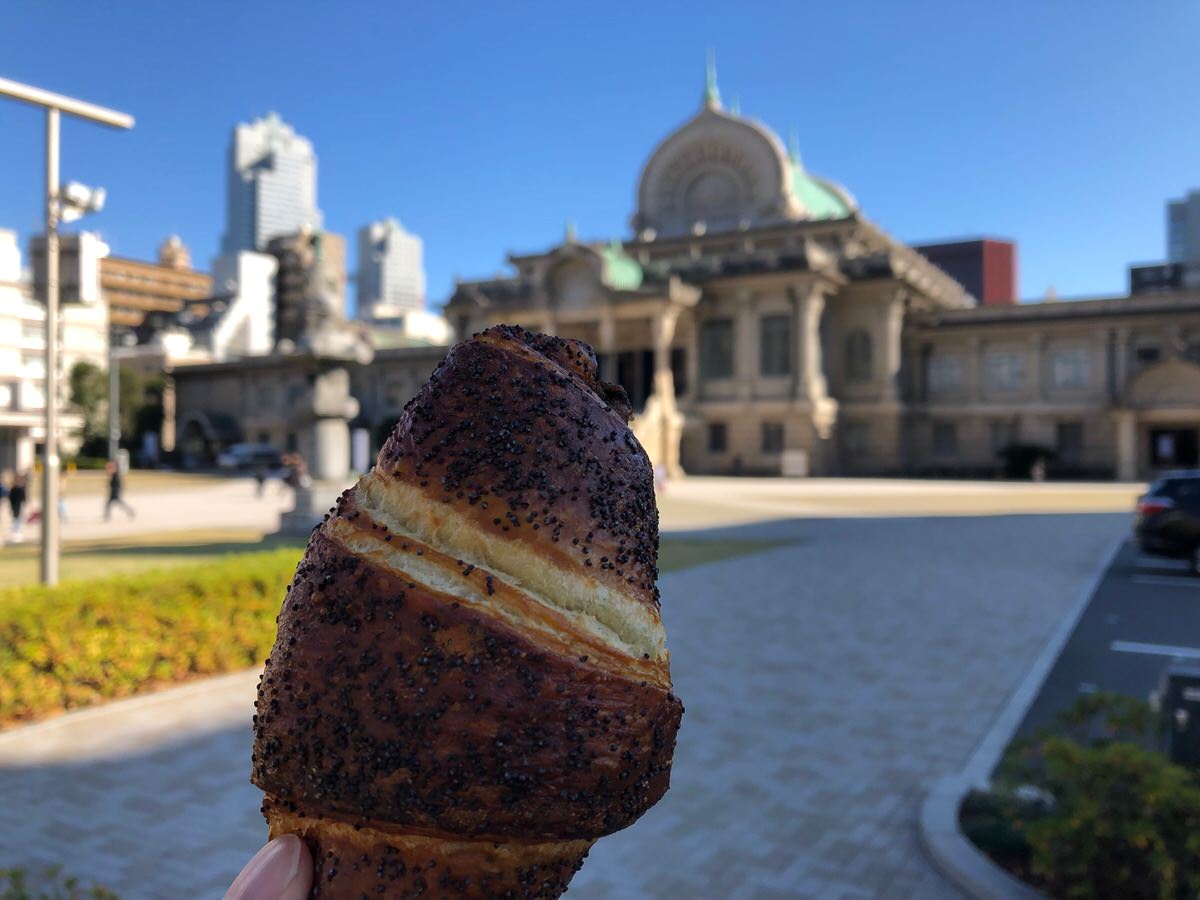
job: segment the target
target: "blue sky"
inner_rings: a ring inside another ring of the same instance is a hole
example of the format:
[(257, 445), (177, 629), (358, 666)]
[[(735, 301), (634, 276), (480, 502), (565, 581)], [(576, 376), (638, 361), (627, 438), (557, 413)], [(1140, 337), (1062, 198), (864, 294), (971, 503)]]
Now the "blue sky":
[[(313, 141), (320, 159), (319, 199), (329, 229), (348, 235), (372, 218), (393, 214), (425, 239), (430, 302), (444, 302), (455, 275), (483, 278), (503, 268), (506, 252), (544, 249), (561, 238), (565, 219), (575, 219), (583, 239), (627, 235), (639, 169), (658, 141), (699, 107), (705, 47), (715, 47), (722, 95), (784, 135), (794, 123), (807, 167), (850, 188), (868, 217), (904, 241), (987, 233), (1020, 241), (1022, 297), (1039, 297), (1052, 285), (1061, 296), (1120, 292), (1128, 262), (1159, 259), (1164, 253), (1163, 201), (1200, 184), (1200, 119), (1191, 100), (1200, 81), (1200, 57), (1194, 51), (1200, 7), (1180, 0), (1152, 3), (1013, 0), (1009, 2), (681, 3), (253, 3), (71, 2), (13, 0), (0, 27), (0, 75), (130, 111), (139, 121), (130, 134), (70, 121), (64, 125), (63, 176), (108, 187), (109, 207), (91, 222), (120, 256), (150, 257), (165, 234), (179, 233), (206, 268), (224, 227), (224, 156), (233, 124), (275, 110)], [(3, 100), (0, 104), (0, 225), (28, 235), (41, 221), (42, 119), (34, 109)]]

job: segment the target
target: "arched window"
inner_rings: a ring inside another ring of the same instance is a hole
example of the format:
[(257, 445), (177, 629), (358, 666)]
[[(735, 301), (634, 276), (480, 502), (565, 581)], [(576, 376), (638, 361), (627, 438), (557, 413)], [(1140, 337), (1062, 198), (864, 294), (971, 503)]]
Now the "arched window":
[(858, 382), (869, 381), (872, 377), (873, 364), (872, 359), (873, 354), (871, 336), (862, 328), (851, 331), (847, 336), (845, 346), (845, 377), (847, 382)]

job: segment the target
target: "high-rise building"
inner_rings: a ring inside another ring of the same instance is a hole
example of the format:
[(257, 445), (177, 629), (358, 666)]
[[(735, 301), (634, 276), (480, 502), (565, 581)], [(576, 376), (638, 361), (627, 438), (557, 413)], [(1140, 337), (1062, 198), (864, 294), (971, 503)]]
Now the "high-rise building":
[(1167, 201), (1167, 261), (1171, 263), (1183, 263), (1200, 261), (1200, 191), (1194, 190), (1181, 199)]
[(982, 304), (988, 306), (1013, 304), (1017, 302), (1017, 246), (1014, 241), (992, 238), (971, 238), (933, 244), (915, 245), (915, 249), (957, 281)]
[(109, 309), (111, 325), (134, 327), (142, 325), (148, 315), (177, 313), (190, 303), (211, 296), (213, 279), (206, 273), (192, 271), (188, 249), (177, 236), (170, 236), (159, 248), (157, 263), (148, 261), (108, 256), (100, 260), (100, 281)]
[(407, 312), (424, 310), (425, 301), (425, 276), (423, 266), (423, 246), (420, 237), (409, 233), (392, 217), (372, 223), (360, 229), (358, 235), (357, 301), (359, 318), (371, 320), (395, 319)]
[(322, 213), (317, 206), (317, 160), (310, 141), (299, 135), (274, 112), (249, 124), (240, 123), (235, 127), (229, 149), (227, 180), (227, 230), (222, 242), (222, 254), (262, 250), (271, 238), (285, 234), (292, 234), (306, 227), (319, 231), (323, 223)]

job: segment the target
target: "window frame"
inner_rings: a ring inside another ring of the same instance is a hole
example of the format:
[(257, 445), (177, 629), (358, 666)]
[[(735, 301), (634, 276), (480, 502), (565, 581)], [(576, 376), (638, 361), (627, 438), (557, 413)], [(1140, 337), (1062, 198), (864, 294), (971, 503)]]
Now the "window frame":
[(871, 382), (875, 376), (874, 352), (872, 336), (867, 328), (855, 327), (847, 333), (844, 343), (844, 380), (849, 384), (859, 384)]
[[(927, 388), (930, 394), (944, 395), (962, 391), (965, 383), (965, 366), (962, 354), (954, 353), (941, 353), (933, 352), (927, 357), (925, 375)], [(951, 369), (957, 374), (952, 383), (943, 383), (945, 371)], [(935, 378), (935, 373), (939, 373), (939, 378)]]
[[(1050, 353), (1051, 385), (1054, 390), (1074, 391), (1087, 390), (1092, 384), (1092, 353), (1087, 346), (1060, 347)], [(1066, 373), (1081, 376), (1077, 378), (1061, 379), (1060, 375)]]
[[(768, 313), (759, 318), (759, 375), (765, 378), (791, 377), (794, 369), (793, 332), (793, 316), (789, 313)], [(782, 366), (768, 368), (768, 335), (774, 336), (783, 333), (782, 358)]]
[[(734, 319), (729, 316), (703, 320), (698, 327), (699, 367), (700, 379), (706, 381), (731, 379), (736, 371), (736, 331)], [(714, 369), (716, 360), (723, 358), (712, 352), (715, 338), (709, 336), (718, 328), (726, 331), (728, 336), (727, 356), (723, 359), (728, 365), (718, 370)]]
[[(989, 390), (1003, 392), (1013, 392), (1026, 390), (1028, 386), (1029, 366), (1028, 353), (1020, 350), (988, 350), (984, 356), (984, 372), (985, 382)], [(1009, 376), (1014, 374), (1020, 376), (1012, 380), (1016, 383), (1009, 383)], [(998, 377), (1003, 373), (1005, 377)]]
[[(760, 449), (763, 454), (780, 454), (786, 449), (786, 430), (785, 423), (778, 421), (762, 421), (760, 425)], [(767, 439), (769, 435), (778, 438), (777, 446), (770, 446), (777, 441)]]
[[(724, 422), (708, 422), (706, 430), (706, 448), (708, 453), (713, 454), (722, 454), (727, 453), (729, 448), (728, 433), (728, 423)], [(715, 442), (714, 438), (716, 435), (720, 435), (720, 440)], [(714, 446), (717, 444), (721, 446)]]
[[(931, 434), (931, 454), (933, 458), (941, 460), (957, 458), (959, 454), (958, 426), (956, 422), (935, 422), (932, 427)], [(939, 435), (947, 435), (951, 436), (949, 442), (945, 444), (939, 440)]]

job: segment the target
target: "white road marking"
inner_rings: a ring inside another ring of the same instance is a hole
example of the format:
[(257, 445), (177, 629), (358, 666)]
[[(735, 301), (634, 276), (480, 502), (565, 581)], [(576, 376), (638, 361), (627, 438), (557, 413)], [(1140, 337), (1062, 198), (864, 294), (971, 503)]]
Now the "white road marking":
[(1178, 577), (1151, 575), (1135, 575), (1131, 576), (1130, 581), (1137, 584), (1167, 586), (1200, 589), (1200, 579), (1193, 576)]
[(1200, 659), (1200, 648), (1125, 641), (1113, 641), (1110, 645), (1111, 651), (1194, 659)]
[(1138, 555), (1136, 564), (1138, 568), (1187, 571), (1188, 567), (1188, 561), (1168, 558)]

